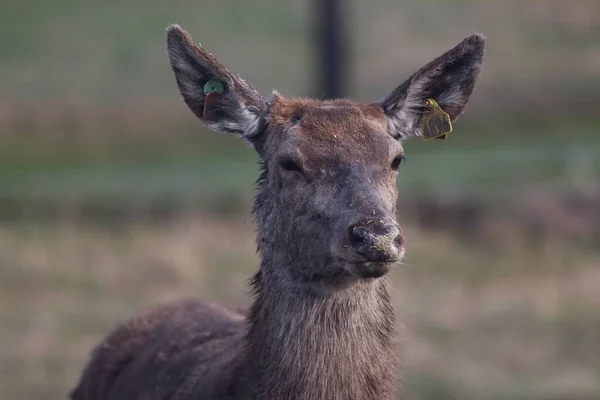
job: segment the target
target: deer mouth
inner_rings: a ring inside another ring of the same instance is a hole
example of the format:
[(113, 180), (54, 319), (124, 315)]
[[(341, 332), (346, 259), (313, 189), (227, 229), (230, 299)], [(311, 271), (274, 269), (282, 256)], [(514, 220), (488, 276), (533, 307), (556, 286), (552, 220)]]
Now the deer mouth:
[(371, 261), (366, 261), (362, 262), (345, 262), (346, 270), (355, 276), (362, 278), (378, 278), (383, 276), (387, 274), (390, 270), (392, 265), (396, 263), (396, 261), (375, 262)]

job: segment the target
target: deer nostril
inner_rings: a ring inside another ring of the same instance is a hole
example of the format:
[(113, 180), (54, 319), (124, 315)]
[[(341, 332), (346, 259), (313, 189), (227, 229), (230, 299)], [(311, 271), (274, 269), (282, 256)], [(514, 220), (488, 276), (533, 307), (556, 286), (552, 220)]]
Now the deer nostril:
[(368, 261), (379, 262), (385, 262), (397, 260), (402, 250), (404, 243), (404, 238), (398, 226), (394, 224), (387, 225), (381, 224), (372, 224), (368, 225), (358, 224), (353, 224), (348, 227), (346, 233), (346, 243), (351, 246), (356, 255), (363, 257)]
[(361, 226), (354, 226), (350, 228), (350, 239), (352, 244), (356, 245), (365, 243), (370, 235), (371, 235), (369, 231), (365, 228)]
[(399, 248), (403, 247), (404, 243), (404, 238), (401, 233), (397, 233), (399, 234), (395, 237), (394, 242)]

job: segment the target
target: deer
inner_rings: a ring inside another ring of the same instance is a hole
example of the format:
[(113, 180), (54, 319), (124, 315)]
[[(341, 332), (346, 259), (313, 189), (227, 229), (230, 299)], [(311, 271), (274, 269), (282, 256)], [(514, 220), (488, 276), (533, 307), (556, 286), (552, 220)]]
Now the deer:
[(300, 400), (394, 400), (401, 390), (400, 367), (401, 334), (392, 302), (389, 271), (401, 262), (405, 253), (405, 236), (397, 218), (397, 176), (405, 156), (402, 144), (406, 139), (424, 137), (421, 123), (428, 99), (433, 99), (453, 123), (463, 113), (481, 69), (486, 38), (476, 32), (418, 70), (383, 99), (365, 104), (351, 99), (287, 98), (274, 90), (269, 100), (194, 41), (190, 35), (177, 24), (167, 27), (167, 52), (179, 91), (186, 105), (201, 122), (216, 132), (236, 134), (257, 152), (260, 170), (252, 213), (255, 221), (260, 266), (249, 282), (253, 301), (246, 312), (197, 299), (185, 299), (148, 308), (120, 324), (95, 346), (76, 386), (70, 393), (71, 400), (184, 400), (289, 399)]

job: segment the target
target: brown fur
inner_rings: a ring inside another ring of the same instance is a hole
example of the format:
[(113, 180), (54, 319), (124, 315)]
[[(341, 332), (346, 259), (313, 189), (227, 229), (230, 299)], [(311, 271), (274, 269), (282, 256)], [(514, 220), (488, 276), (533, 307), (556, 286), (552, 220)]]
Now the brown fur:
[[(257, 150), (262, 165), (253, 212), (258, 225), (257, 240), (262, 262), (251, 284), (254, 299), (249, 312), (242, 314), (200, 301), (184, 301), (147, 311), (122, 324), (96, 347), (77, 387), (71, 394), (72, 400), (195, 399), (391, 400), (395, 397), (398, 380), (399, 342), (386, 273), (404, 255), (404, 238), (396, 217), (396, 177), (404, 152), (399, 140), (420, 135), (417, 125), (425, 98), (435, 98), (456, 119), (469, 98), (483, 58), (483, 37), (474, 34), (412, 76), (381, 103), (362, 104), (346, 99), (327, 101), (285, 98), (275, 94), (269, 102), (236, 75), (228, 71), (177, 25), (168, 31), (169, 56), (180, 92), (193, 113), (215, 131), (237, 133)], [(205, 115), (204, 83), (212, 78), (221, 80), (226, 88), (212, 113)]]

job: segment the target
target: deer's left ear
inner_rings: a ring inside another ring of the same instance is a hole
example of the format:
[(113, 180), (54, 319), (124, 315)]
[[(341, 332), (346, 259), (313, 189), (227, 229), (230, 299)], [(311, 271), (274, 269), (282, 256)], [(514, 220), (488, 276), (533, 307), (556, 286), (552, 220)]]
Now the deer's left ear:
[(173, 25), (168, 28), (167, 41), (169, 59), (181, 94), (184, 100), (193, 113), (205, 124), (215, 131), (226, 133), (235, 133), (249, 142), (259, 133), (266, 109), (266, 103), (259, 93), (242, 79), (228, 70), (211, 54), (197, 44), (187, 32), (177, 25)]
[(387, 117), (389, 133), (400, 140), (422, 136), (419, 125), (427, 99), (433, 99), (450, 117), (452, 121), (456, 120), (463, 110), (472, 92), (481, 68), (484, 53), (485, 39), (481, 34), (474, 34), (469, 36), (453, 48), (426, 65), (415, 73), (406, 81), (392, 92), (381, 104)]

